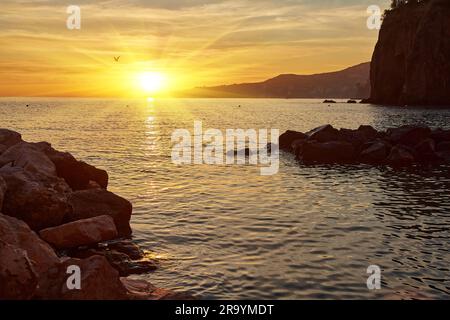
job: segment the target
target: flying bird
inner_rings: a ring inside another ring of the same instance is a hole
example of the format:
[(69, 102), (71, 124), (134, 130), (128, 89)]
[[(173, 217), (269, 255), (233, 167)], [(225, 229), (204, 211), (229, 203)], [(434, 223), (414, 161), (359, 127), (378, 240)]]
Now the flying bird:
[(119, 60), (121, 56), (117, 56), (119, 57), (114, 57), (115, 62), (119, 62)]

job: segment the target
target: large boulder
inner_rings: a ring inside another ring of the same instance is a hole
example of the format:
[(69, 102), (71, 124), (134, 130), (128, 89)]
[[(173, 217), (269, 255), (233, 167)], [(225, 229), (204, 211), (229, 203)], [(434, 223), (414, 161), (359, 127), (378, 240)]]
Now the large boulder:
[(117, 237), (118, 233), (112, 217), (104, 215), (92, 218), (80, 220), (55, 227), (46, 229), (40, 231), (40, 237), (58, 249), (67, 248), (71, 248), (88, 245), (96, 244), (103, 241), (111, 240)]
[(394, 145), (399, 144), (407, 146), (414, 147), (421, 142), (431, 137), (431, 129), (427, 127), (419, 126), (413, 126), (407, 125), (397, 128), (392, 128), (387, 130), (387, 137)]
[(314, 129), (306, 133), (307, 137), (308, 136), (309, 140), (314, 140), (320, 142), (325, 142), (336, 141), (340, 140), (340, 136), (339, 131), (332, 126), (328, 124)]
[[(0, 214), (0, 241), (24, 250), (26, 252), (32, 266), (38, 275), (46, 272), (51, 268), (55, 267), (59, 263), (59, 259), (53, 249), (48, 244), (38, 237), (36, 233), (31, 230), (26, 223), (15, 218), (6, 215)], [(3, 263), (4, 259), (0, 259)]]
[(42, 176), (38, 174), (29, 172), (22, 168), (16, 167), (4, 167), (0, 169), (0, 174), (6, 182), (7, 188), (3, 202), (3, 213), (20, 219), (24, 221), (34, 230), (38, 230), (59, 225), (63, 222), (64, 217), (72, 210), (67, 201), (67, 195), (71, 190), (62, 179), (56, 177)]
[(288, 130), (280, 136), (279, 141), (279, 145), (280, 149), (286, 151), (291, 152), (292, 150), (292, 143), (297, 140), (304, 140), (308, 137), (305, 134), (300, 132)]
[(38, 173), (42, 175), (51, 176), (56, 176), (56, 169), (54, 164), (50, 160), (35, 144), (24, 142), (20, 142), (11, 147), (3, 153), (0, 157), (0, 167), (10, 163), (15, 167), (20, 167), (27, 171), (34, 174)]
[(130, 236), (132, 232), (129, 223), (132, 211), (132, 206), (130, 202), (123, 198), (105, 190), (101, 189), (91, 189), (74, 192), (69, 196), (68, 200), (72, 208), (72, 211), (66, 215), (65, 221), (68, 222), (105, 215), (111, 216), (114, 220), (120, 237), (125, 237)]
[(0, 240), (0, 257), (1, 261), (0, 266), (0, 300), (23, 300), (30, 299), (33, 295), (36, 289), (38, 283), (38, 279), (26, 251), (17, 247)]
[(387, 159), (387, 163), (392, 166), (395, 167), (399, 167), (412, 166), (415, 161), (416, 160), (414, 154), (413, 150), (412, 150), (406, 146), (400, 145), (398, 145), (393, 147)]
[(0, 129), (0, 154), (6, 150), (10, 147), (22, 141), (22, 138), (20, 134), (16, 132), (6, 129)]
[(362, 151), (359, 157), (359, 161), (362, 163), (369, 164), (381, 164), (385, 161), (389, 154), (390, 150), (390, 145), (383, 141), (376, 141)]
[[(40, 282), (39, 286), (34, 298), (38, 299), (53, 300), (121, 300), (128, 299), (127, 292), (119, 277), (119, 273), (112, 267), (104, 257), (100, 256), (93, 256), (84, 260), (68, 258), (55, 268), (51, 269)], [(67, 284), (70, 274), (67, 274), (67, 269), (72, 266), (78, 267), (80, 271), (81, 289), (70, 289)]]
[(350, 163), (354, 161), (356, 156), (355, 149), (352, 144), (347, 142), (341, 141), (334, 141), (323, 143), (319, 143), (315, 141), (308, 141), (303, 147), (303, 151), (301, 156), (301, 160), (306, 164), (311, 164)]

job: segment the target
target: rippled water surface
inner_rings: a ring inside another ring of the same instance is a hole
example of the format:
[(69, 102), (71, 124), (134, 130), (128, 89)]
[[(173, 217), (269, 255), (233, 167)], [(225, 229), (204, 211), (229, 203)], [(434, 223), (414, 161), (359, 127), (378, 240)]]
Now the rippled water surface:
[[(69, 151), (77, 157), (107, 170), (110, 175), (110, 190), (127, 198), (134, 204), (133, 227), (135, 240), (162, 260), (160, 271), (144, 276), (157, 285), (190, 291), (204, 298), (242, 299), (247, 298), (299, 299), (314, 298), (450, 298), (450, 170), (446, 168), (400, 171), (362, 166), (308, 167), (298, 165), (290, 155), (282, 154), (279, 175), (261, 177), (258, 169), (251, 166), (175, 166), (171, 161), (171, 135), (174, 129), (185, 128), (193, 131), (193, 120), (202, 120), (205, 128), (267, 128), (307, 130), (322, 124), (330, 123), (337, 127), (357, 128), (361, 124), (369, 124), (379, 129), (405, 124), (420, 123), (435, 127), (450, 128), (450, 111), (417, 109), (409, 110), (362, 105), (337, 104), (331, 107), (312, 100), (169, 100), (142, 101), (77, 99), (9, 99), (0, 99), (0, 126), (20, 131), (27, 141), (50, 141), (56, 149)], [(368, 291), (366, 284), (368, 265), (379, 265), (382, 269), (382, 291)]]

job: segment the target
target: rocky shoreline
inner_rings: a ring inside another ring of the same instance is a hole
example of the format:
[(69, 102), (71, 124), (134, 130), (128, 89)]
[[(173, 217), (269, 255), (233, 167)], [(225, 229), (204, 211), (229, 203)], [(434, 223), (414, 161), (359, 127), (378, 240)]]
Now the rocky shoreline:
[(360, 126), (357, 130), (343, 129), (337, 129), (330, 125), (325, 125), (305, 133), (294, 131), (288, 131), (281, 135), (279, 141), (281, 150), (294, 154), (299, 162), (307, 165), (320, 164), (364, 164), (380, 166), (402, 167), (417, 166), (432, 166), (446, 164), (450, 164), (450, 130), (437, 129), (433, 130), (424, 126), (404, 126), (397, 128), (392, 128), (385, 131), (378, 131), (370, 126)]
[[(107, 190), (108, 182), (107, 172), (76, 159), (69, 153), (57, 151), (47, 142), (33, 143), (25, 142), (19, 133), (5, 129), (0, 130), (0, 300), (21, 300), (26, 299), (49, 300), (136, 300), (191, 299), (189, 295), (155, 287), (146, 281), (131, 279), (129, 275), (148, 273), (158, 268), (158, 262), (147, 259), (144, 252), (131, 240), (132, 231), (129, 223), (132, 212), (132, 206), (130, 202)], [(67, 282), (70, 275), (69, 267), (79, 266), (81, 289), (69, 289)]]

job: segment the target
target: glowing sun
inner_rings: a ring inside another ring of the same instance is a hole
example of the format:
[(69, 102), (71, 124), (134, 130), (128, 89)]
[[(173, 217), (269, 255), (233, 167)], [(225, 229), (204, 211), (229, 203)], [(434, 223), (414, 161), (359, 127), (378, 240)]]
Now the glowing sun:
[(143, 90), (148, 93), (156, 93), (164, 89), (164, 88), (166, 84), (166, 77), (164, 74), (157, 72), (146, 72), (139, 75), (139, 80), (142, 90)]

